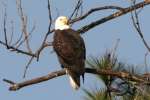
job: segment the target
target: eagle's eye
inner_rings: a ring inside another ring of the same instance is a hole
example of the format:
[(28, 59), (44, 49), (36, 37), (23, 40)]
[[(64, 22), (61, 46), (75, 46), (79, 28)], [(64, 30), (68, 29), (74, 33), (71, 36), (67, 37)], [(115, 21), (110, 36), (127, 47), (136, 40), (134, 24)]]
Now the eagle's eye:
[(61, 17), (60, 21), (64, 20), (62, 19)]

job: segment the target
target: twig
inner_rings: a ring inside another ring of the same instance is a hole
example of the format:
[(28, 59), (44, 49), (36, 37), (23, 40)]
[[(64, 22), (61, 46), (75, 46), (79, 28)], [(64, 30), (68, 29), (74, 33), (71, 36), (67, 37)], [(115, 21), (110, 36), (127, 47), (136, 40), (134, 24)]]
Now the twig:
[(12, 51), (14, 51), (18, 53), (24, 54), (30, 56), (36, 57), (36, 55), (32, 53), (24, 51), (24, 50), (19, 49), (12, 46), (7, 45), (6, 43), (0, 40), (0, 44), (5, 45), (3, 46), (8, 46), (8, 49)]
[(6, 22), (7, 18), (6, 7), (5, 8), (4, 21), (3, 26), (4, 24), (4, 30), (5, 42), (7, 49), (9, 49), (7, 37)]
[(51, 11), (50, 2), (51, 1), (47, 0), (48, 5), (47, 5), (49, 17), (50, 24), (49, 22), (48, 30), (45, 36), (41, 46), (40, 47), (37, 51), (36, 53), (37, 55), (37, 62), (39, 59), (39, 57), (42, 50), (46, 47), (47, 47), (46, 44), (47, 46), (46, 41), (47, 39), (49, 34), (53, 32), (55, 30), (51, 30), (52, 20)]
[[(133, 24), (135, 28), (143, 43), (149, 52), (150, 52), (150, 48), (148, 44), (144, 38), (143, 33), (142, 33), (139, 21), (138, 14), (136, 10), (134, 10), (134, 15), (133, 14), (131, 11), (131, 16)], [(134, 2), (133, 5), (135, 5)], [(135, 15), (135, 18), (134, 16)]]
[[(50, 74), (40, 77), (36, 78), (22, 82), (18, 83), (15, 83), (9, 80), (5, 79), (3, 80), (6, 82), (10, 84), (11, 86), (9, 88), (10, 91), (15, 91), (20, 89), (26, 86), (32, 85), (35, 84), (42, 82), (58, 77), (66, 74), (66, 73), (65, 69), (63, 69), (58, 71), (57, 71), (49, 73)], [(150, 83), (150, 81), (146, 80), (145, 77), (132, 75), (126, 72), (117, 72), (110, 70), (103, 70), (105, 69), (101, 70), (90, 68), (86, 68), (85, 71), (87, 73), (95, 74), (100, 75), (105, 75), (121, 78), (126, 79), (137, 82), (144, 84), (145, 84), (149, 85)]]
[[(30, 64), (31, 64), (34, 58), (33, 56), (32, 56), (29, 61), (25, 67), (23, 78), (27, 77), (26, 76), (26, 74)], [(37, 53), (39, 53), (46, 47), (51, 46), (52, 46), (52, 43), (45, 43), (45, 45), (44, 43), (42, 47), (38, 49)], [(37, 56), (38, 54), (35, 55)]]
[(29, 66), (33, 60), (34, 59), (33, 55), (29, 60), (26, 66), (25, 65), (24, 75), (23, 73), (23, 78), (27, 77), (26, 76), (27, 70), (29, 67)]
[(145, 53), (144, 61), (145, 67), (145, 72), (148, 73), (148, 68), (147, 59), (148, 53), (149, 52)]
[(5, 79), (2, 80), (5, 82), (13, 85), (16, 84), (15, 82)]
[(70, 21), (75, 14), (75, 19), (77, 17), (79, 9), (83, 7), (82, 6), (83, 0), (78, 0), (78, 1), (69, 19)]
[(44, 45), (43, 43), (39, 49), (38, 49), (36, 53), (37, 57), (37, 62), (39, 60), (39, 56), (41, 52), (45, 47), (52, 46), (53, 45), (52, 42), (48, 43), (44, 42)]
[(35, 24), (34, 24), (31, 30), (28, 35), (28, 38), (24, 38), (21, 42), (21, 39), (19, 42), (21, 43), (17, 43), (19, 44), (15, 47), (18, 48), (28, 39), (29, 39), (29, 36), (31, 36), (33, 31), (34, 31), (36, 27)]
[(23, 36), (23, 34), (21, 34), (15, 43), (12, 44), (12, 46), (15, 46), (20, 43), (21, 40)]
[(16, 2), (18, 7), (18, 12), (21, 19), (22, 29), (22, 31), (24, 35), (26, 42), (25, 40), (28, 51), (32, 53), (32, 51), (29, 44), (28, 34), (29, 34), (27, 30), (27, 16), (24, 14), (21, 3), (22, 3), (21, 0), (17, 0)]
[(11, 35), (9, 43), (10, 46), (12, 42), (13, 41), (14, 31), (14, 25), (12, 20), (11, 22)]

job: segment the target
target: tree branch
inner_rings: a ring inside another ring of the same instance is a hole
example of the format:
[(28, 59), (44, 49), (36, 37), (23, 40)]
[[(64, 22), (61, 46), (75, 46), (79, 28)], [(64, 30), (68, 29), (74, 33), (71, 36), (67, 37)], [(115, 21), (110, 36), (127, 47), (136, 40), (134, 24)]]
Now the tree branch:
[(41, 52), (44, 48), (48, 46), (46, 42), (47, 39), (49, 34), (53, 32), (55, 30), (51, 30), (52, 23), (52, 19), (51, 8), (51, 4), (49, 0), (47, 0), (47, 5), (48, 3), (47, 7), (48, 11), (48, 16), (50, 23), (49, 22), (48, 30), (45, 36), (41, 46), (40, 47), (36, 52), (37, 56), (37, 60), (38, 62), (39, 58)]
[(3, 79), (3, 81), (4, 81), (12, 85), (13, 86), (10, 86), (9, 90), (12, 91), (19, 90), (19, 89), (24, 87), (27, 86), (34, 84), (40, 83), (41, 82), (46, 81), (50, 79), (52, 79), (59, 76), (65, 75), (66, 73), (64, 69), (61, 69), (63, 70), (53, 72), (48, 74), (48, 75), (36, 78), (22, 82), (18, 83), (16, 83), (6, 79)]
[(98, 7), (90, 9), (89, 11), (82, 16), (81, 16), (70, 21), (71, 24), (84, 19), (93, 13), (101, 10), (112, 9), (120, 10), (124, 10), (124, 8), (116, 6), (106, 6), (102, 7)]
[(24, 13), (22, 8), (22, 4), (21, 0), (16, 0), (17, 8), (18, 6), (18, 11), (21, 21), (22, 28), (22, 32), (23, 32), (26, 44), (27, 49), (31, 54), (32, 52), (32, 50), (31, 50), (28, 37), (29, 37), (29, 34), (27, 30), (27, 17)]
[(12, 51), (16, 51), (18, 53), (24, 54), (29, 56), (36, 57), (36, 55), (32, 53), (28, 52), (25, 51), (14, 47), (6, 44), (6, 43), (0, 40), (0, 44), (1, 44), (7, 47), (7, 49), (11, 50)]
[(7, 35), (6, 24), (7, 15), (6, 10), (6, 6), (5, 8), (4, 21), (3, 25), (4, 27), (3, 31), (4, 30), (5, 41), (7, 49), (9, 48), (8, 45)]
[(78, 1), (70, 17), (69, 16), (69, 20), (70, 18), (71, 20), (74, 15), (76, 19), (77, 15), (78, 17), (79, 9), (81, 9), (81, 15), (82, 13), (82, 6), (83, 0), (78, 0)]
[[(134, 27), (136, 30), (142, 41), (144, 45), (150, 53), (150, 48), (144, 37), (143, 32), (142, 32), (140, 24), (138, 14), (139, 14), (135, 9), (134, 13), (132, 12), (131, 11), (131, 16)], [(133, 2), (133, 5), (135, 5), (135, 2)]]
[(101, 24), (113, 19), (128, 13), (136, 9), (138, 9), (150, 4), (150, 2), (141, 2), (137, 4), (136, 5), (125, 8), (115, 13), (103, 18), (89, 24), (82, 27), (83, 28), (78, 29), (79, 34), (80, 33), (84, 33), (93, 28)]
[[(142, 83), (148, 85), (150, 84), (150, 80), (149, 82), (146, 77), (144, 76), (146, 75), (142, 76), (132, 75), (127, 72), (117, 72), (110, 70), (100, 70), (91, 68), (87, 68), (86, 67), (85, 72), (88, 73), (99, 75), (105, 75), (121, 78), (126, 79), (137, 82)], [(42, 82), (58, 77), (66, 74), (66, 73), (65, 69), (64, 69), (57, 71), (49, 73), (50, 74), (40, 77), (36, 78), (22, 82), (18, 83), (16, 83), (12, 81), (5, 79), (2, 80), (10, 84), (11, 86), (9, 88), (10, 91), (15, 91), (27, 86), (35, 84)]]

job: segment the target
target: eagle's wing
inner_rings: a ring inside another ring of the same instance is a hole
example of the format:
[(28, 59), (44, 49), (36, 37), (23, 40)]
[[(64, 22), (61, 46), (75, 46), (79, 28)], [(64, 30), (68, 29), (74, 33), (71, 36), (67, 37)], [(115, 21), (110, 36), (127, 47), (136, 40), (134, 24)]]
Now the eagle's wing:
[(80, 75), (82, 75), (84, 81), (84, 75), (85, 67), (84, 69), (86, 56), (85, 53), (86, 53), (84, 41), (83, 40), (79, 33), (78, 33), (75, 31), (71, 29), (66, 29), (68, 30), (56, 30), (54, 36), (53, 46), (56, 53), (62, 66), (66, 68), (67, 68), (67, 73), (68, 73), (70, 78), (70, 82), (73, 88), (78, 89), (80, 86)]
[(54, 44), (53, 42), (54, 49), (59, 57), (60, 57), (67, 63), (71, 65), (78, 62), (80, 60), (84, 60), (86, 59), (85, 52), (86, 54), (85, 46), (84, 42), (81, 36), (75, 31), (71, 29), (67, 29), (69, 30), (56, 30), (54, 38)]

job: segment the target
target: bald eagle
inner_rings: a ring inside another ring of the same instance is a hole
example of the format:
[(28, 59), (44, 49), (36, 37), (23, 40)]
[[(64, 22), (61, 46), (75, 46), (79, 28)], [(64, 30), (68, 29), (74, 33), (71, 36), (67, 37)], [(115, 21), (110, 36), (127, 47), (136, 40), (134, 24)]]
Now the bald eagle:
[(78, 32), (70, 28), (69, 23), (69, 22), (68, 18), (64, 16), (61, 16), (57, 18), (55, 22), (55, 32), (53, 40), (53, 45), (54, 51), (55, 51), (57, 55), (62, 68), (64, 68), (66, 69), (66, 73), (69, 75), (70, 83), (73, 89), (77, 90), (80, 86), (80, 76), (82, 76), (84, 82), (85, 63), (86, 56), (85, 52), (86, 53), (84, 41), (83, 39)]

